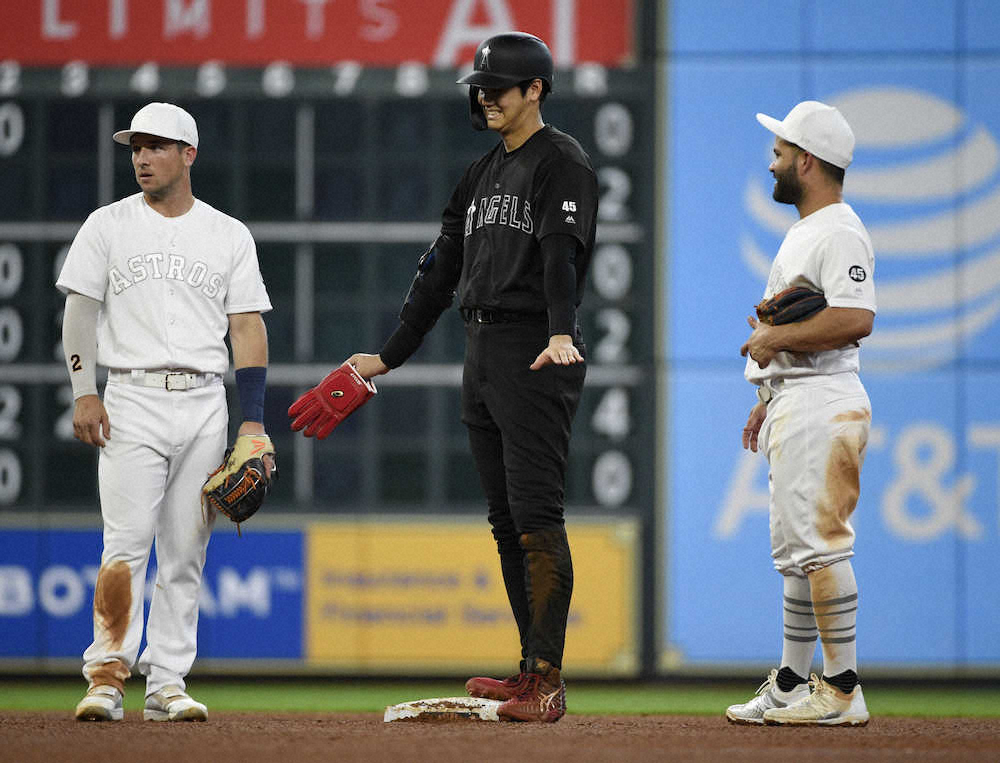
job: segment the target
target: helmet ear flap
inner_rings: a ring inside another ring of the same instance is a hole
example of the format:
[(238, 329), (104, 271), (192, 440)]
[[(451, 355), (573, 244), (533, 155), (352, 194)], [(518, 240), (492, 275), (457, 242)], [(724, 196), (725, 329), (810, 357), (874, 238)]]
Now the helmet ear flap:
[(470, 84), (469, 89), (470, 113), (470, 119), (475, 130), (479, 131), (483, 131), (487, 129), (487, 122), (478, 98), (480, 87)]

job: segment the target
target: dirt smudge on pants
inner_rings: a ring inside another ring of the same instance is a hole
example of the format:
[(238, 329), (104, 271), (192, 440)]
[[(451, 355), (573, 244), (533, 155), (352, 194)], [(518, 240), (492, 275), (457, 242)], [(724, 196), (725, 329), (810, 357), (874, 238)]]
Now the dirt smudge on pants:
[(847, 523), (856, 506), (860, 491), (860, 473), (868, 438), (871, 413), (866, 409), (840, 413), (832, 422), (845, 424), (843, 431), (836, 436), (832, 442), (826, 468), (825, 489), (817, 507), (817, 529), (820, 536), (834, 549), (849, 543), (852, 533)]
[(573, 585), (573, 574), (571, 557), (565, 529), (523, 533), (518, 540), (524, 552), (525, 584), (530, 612), (530, 618), (523, 646), (525, 660), (540, 658), (557, 667), (561, 667), (569, 609)]
[(88, 670), (87, 676), (91, 686), (104, 685), (108, 685), (113, 687), (124, 693), (125, 680), (130, 676), (131, 672), (128, 666), (118, 659), (114, 659), (93, 669)]
[(106, 633), (109, 648), (114, 651), (121, 649), (130, 622), (132, 605), (131, 574), (127, 563), (121, 559), (102, 566), (98, 574), (94, 597), (94, 612), (95, 620)]
[(543, 533), (533, 533), (521, 535), (521, 545), (525, 552), (525, 560), (532, 617), (536, 621), (541, 617), (548, 606), (557, 582), (555, 559), (545, 542), (546, 538)]

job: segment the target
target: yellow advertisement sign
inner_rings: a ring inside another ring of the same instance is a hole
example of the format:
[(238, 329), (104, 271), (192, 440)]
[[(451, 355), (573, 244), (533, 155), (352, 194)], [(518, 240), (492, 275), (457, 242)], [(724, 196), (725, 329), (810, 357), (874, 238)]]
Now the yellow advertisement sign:
[[(496, 547), (486, 521), (428, 519), (403, 521), (381, 518), (376, 521), (348, 521), (310, 524), (307, 543), (306, 653), (309, 664), (361, 672), (449, 672), (460, 670), (511, 672), (520, 658), (520, 647), (501, 574)], [(637, 526), (626, 520), (568, 522), (567, 530), (573, 557), (574, 585), (563, 665), (575, 675), (631, 675), (638, 668), (637, 577)]]

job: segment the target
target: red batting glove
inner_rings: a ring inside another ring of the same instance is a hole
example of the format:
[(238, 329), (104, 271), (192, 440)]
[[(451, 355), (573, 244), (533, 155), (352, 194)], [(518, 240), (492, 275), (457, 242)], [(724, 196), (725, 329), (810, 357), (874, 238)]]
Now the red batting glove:
[(305, 429), (304, 435), (308, 437), (314, 436), (320, 440), (324, 439), (349, 415), (377, 393), (375, 386), (371, 381), (363, 378), (351, 364), (345, 363), (332, 371), (316, 386), (304, 394), (289, 407), (288, 414), (293, 420), (290, 425), (293, 432)]

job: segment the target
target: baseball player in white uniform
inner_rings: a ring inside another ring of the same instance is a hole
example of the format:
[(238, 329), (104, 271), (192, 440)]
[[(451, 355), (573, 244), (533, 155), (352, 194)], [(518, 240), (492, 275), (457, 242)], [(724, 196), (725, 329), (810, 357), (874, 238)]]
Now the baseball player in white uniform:
[[(246, 226), (192, 196), (190, 171), (197, 154), (198, 132), (192, 115), (170, 103), (151, 103), (136, 112), (129, 129), (114, 133), (114, 141), (129, 146), (140, 192), (92, 212), (75, 237), (56, 285), (67, 296), (63, 324), (63, 345), (75, 398), (74, 429), (77, 439), (100, 448), (98, 472), (104, 547), (94, 594), (94, 640), (84, 653), (84, 673), (90, 689), (75, 711), (78, 720), (121, 720), (124, 683), (136, 661), (142, 634), (145, 578), (152, 543), (156, 543), (157, 569), (146, 630), (147, 645), (137, 663), (146, 679), (145, 720), (207, 720), (207, 708), (186, 694), (184, 679), (195, 659), (199, 591), (214, 516), (203, 511), (200, 486), (221, 461), (227, 442), (228, 414), (223, 377), (230, 363), (225, 338), (230, 338), (243, 416), (239, 434), (262, 434), (268, 336), (260, 313), (272, 309), (259, 269), (255, 244)], [(97, 394), (96, 365), (109, 368), (103, 402)]]
[[(869, 718), (857, 672), (855, 625), (859, 593), (851, 562), (855, 534), (849, 520), (859, 496), (859, 479), (871, 422), (871, 404), (859, 377), (859, 341), (871, 332), (875, 313), (874, 256), (869, 234), (851, 207), (842, 201), (843, 174), (853, 157), (854, 135), (838, 109), (812, 100), (796, 105), (782, 121), (757, 113), (757, 120), (775, 135), (774, 159), (769, 168), (775, 178), (774, 200), (796, 205), (800, 218), (788, 231), (770, 270), (765, 299), (790, 287), (804, 287), (824, 294), (828, 307), (802, 322), (771, 326), (748, 317), (752, 332), (740, 352), (747, 357), (745, 377), (757, 387), (758, 399), (743, 431), (743, 447), (766, 453), (769, 465), (771, 545), (775, 568), (783, 575), (784, 638), (781, 662), (749, 702), (727, 708), (727, 718), (736, 723), (795, 725), (864, 725)], [(807, 679), (818, 636), (822, 643), (823, 677)]]

